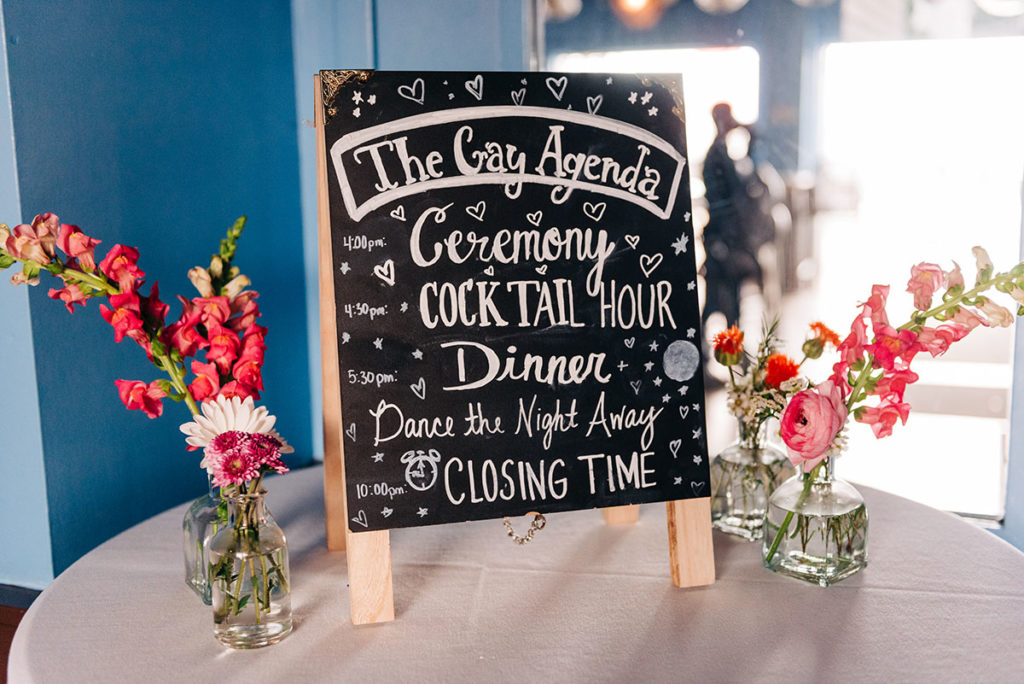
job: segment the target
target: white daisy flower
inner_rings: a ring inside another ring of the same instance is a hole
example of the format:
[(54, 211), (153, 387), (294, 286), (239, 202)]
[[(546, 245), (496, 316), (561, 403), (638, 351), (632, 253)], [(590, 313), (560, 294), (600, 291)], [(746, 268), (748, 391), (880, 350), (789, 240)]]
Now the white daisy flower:
[[(201, 406), (201, 415), (196, 415), (192, 422), (182, 424), (179, 429), (183, 433), (187, 435), (186, 442), (191, 446), (204, 449), (217, 435), (231, 431), (268, 434), (281, 442), (280, 453), (291, 453), (295, 451), (273, 428), (277, 418), (264, 407), (255, 407), (253, 400), (250, 396), (243, 400), (237, 397), (228, 398), (219, 395), (215, 400), (203, 402)], [(206, 468), (205, 459), (202, 466)]]

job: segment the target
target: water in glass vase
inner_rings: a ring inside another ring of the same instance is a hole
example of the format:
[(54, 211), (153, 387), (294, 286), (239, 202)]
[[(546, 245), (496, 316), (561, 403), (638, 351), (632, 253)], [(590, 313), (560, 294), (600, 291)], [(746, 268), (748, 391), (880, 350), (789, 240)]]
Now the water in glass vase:
[(763, 559), (765, 568), (825, 587), (839, 581), (866, 567), (868, 517), (862, 496), (851, 484), (833, 477), (830, 458), (809, 474), (789, 480), (776, 490), (769, 500), (764, 530)]
[(714, 528), (749, 541), (757, 541), (763, 537), (763, 523), (769, 497), (778, 486), (795, 474), (795, 469), (781, 450), (767, 441), (764, 422), (759, 427), (726, 448), (713, 459), (710, 470), (712, 487), (712, 523)]
[(262, 494), (240, 495), (229, 498), (232, 522), (210, 540), (208, 549), (215, 636), (224, 644), (236, 649), (257, 648), (275, 643), (286, 637), (292, 630), (288, 552), (284, 534), (274, 521), (265, 515)]

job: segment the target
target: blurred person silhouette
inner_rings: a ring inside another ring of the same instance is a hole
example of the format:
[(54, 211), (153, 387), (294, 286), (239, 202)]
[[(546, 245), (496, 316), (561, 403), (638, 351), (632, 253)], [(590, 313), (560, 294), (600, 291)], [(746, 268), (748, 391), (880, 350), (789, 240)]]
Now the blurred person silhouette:
[[(717, 132), (704, 161), (703, 176), (709, 219), (703, 233), (705, 261), (702, 271), (706, 285), (706, 296), (702, 319), (704, 324), (715, 311), (725, 315), (727, 325), (740, 324), (740, 288), (745, 281), (752, 280), (763, 289), (763, 273), (757, 259), (758, 248), (774, 238), (774, 227), (765, 201), (769, 195), (764, 183), (758, 176), (749, 155), (754, 139), (752, 127), (737, 122), (728, 103), (715, 104), (711, 113)], [(745, 152), (731, 156), (727, 136), (738, 129), (743, 129), (749, 134)]]

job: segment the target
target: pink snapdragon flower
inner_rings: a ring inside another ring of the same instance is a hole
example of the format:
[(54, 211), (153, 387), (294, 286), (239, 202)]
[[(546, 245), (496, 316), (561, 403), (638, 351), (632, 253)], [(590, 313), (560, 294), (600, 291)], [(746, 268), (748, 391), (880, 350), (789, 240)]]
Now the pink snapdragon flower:
[(908, 368), (885, 373), (875, 387), (872, 393), (884, 399), (895, 398), (897, 402), (902, 402), (907, 384), (908, 385), (918, 381), (919, 376)]
[(946, 276), (945, 272), (936, 263), (923, 262), (913, 266), (911, 270), (911, 277), (908, 283), (907, 291), (914, 295), (914, 307), (921, 311), (927, 311), (931, 306), (932, 298), (934, 294), (944, 283)]
[(69, 313), (74, 313), (73, 305), (78, 304), (84, 307), (88, 298), (76, 283), (65, 284), (65, 287), (58, 289), (51, 288), (48, 292), (48, 296), (53, 299), (63, 301)]
[(133, 292), (108, 296), (108, 300), (113, 308), (109, 308), (105, 305), (100, 305), (101, 316), (114, 328), (115, 336), (115, 342), (121, 342), (124, 337), (135, 331), (143, 331), (143, 322), (141, 316), (139, 297)]
[(145, 277), (145, 273), (137, 265), (139, 255), (138, 251), (134, 248), (116, 244), (99, 264), (100, 270), (109, 278), (118, 282), (120, 288), (124, 293), (136, 290), (136, 282)]
[(825, 458), (833, 441), (846, 422), (847, 413), (842, 390), (828, 379), (816, 387), (803, 390), (792, 397), (780, 417), (781, 435), (787, 447), (789, 459), (795, 466), (802, 466), (804, 472), (809, 472)]
[(882, 325), (874, 328), (875, 340), (872, 344), (865, 345), (864, 350), (874, 356), (875, 364), (888, 371), (895, 371), (898, 358), (908, 367), (916, 354), (924, 348), (917, 341), (917, 333), (905, 329), (899, 330), (887, 325)]
[(988, 297), (980, 297), (980, 303), (977, 308), (980, 313), (983, 314), (989, 326), (1002, 327), (1008, 327), (1014, 323), (1015, 318), (1012, 312), (997, 303)]
[(876, 438), (881, 438), (891, 435), (894, 426), (898, 419), (905, 425), (908, 418), (911, 404), (900, 401), (887, 400), (882, 401), (877, 407), (863, 407), (858, 410), (855, 419), (859, 422), (867, 424), (871, 426)]
[(963, 325), (953, 323), (940, 325), (935, 327), (922, 326), (918, 332), (918, 343), (935, 358), (946, 352), (951, 344), (962, 339), (969, 333), (970, 329)]
[(45, 220), (42, 215), (36, 217), (32, 225), (22, 224), (15, 227), (11, 233), (6, 234), (4, 248), (7, 252), (16, 258), (33, 261), (41, 265), (48, 265), (55, 254), (56, 234), (51, 233), (51, 229), (55, 229), (54, 221), (57, 217), (46, 213), (45, 217), (53, 217), (54, 220)]
[(160, 386), (156, 380), (148, 384), (141, 381), (118, 380), (115, 381), (120, 397), (127, 409), (134, 410), (141, 410), (150, 418), (155, 418), (161, 416), (163, 408), (161, 400), (168, 395)]
[(76, 225), (61, 224), (57, 242), (58, 247), (70, 257), (77, 259), (78, 263), (84, 271), (91, 273), (96, 269), (94, 250), (101, 241), (87, 236)]
[(194, 359), (191, 363), (191, 370), (196, 375), (196, 379), (188, 386), (189, 391), (193, 397), (197, 402), (201, 402), (209, 398), (216, 396), (220, 389), (220, 376), (215, 364), (211, 363), (202, 363)]

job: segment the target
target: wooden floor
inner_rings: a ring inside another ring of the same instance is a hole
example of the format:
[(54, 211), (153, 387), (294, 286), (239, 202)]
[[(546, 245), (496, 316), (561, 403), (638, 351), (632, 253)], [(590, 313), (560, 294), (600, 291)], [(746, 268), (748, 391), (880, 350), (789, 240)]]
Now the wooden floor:
[(24, 615), (26, 611), (20, 608), (0, 605), (0, 684), (5, 684), (7, 677), (7, 666), (9, 649), (14, 636), (15, 631), (21, 619)]

